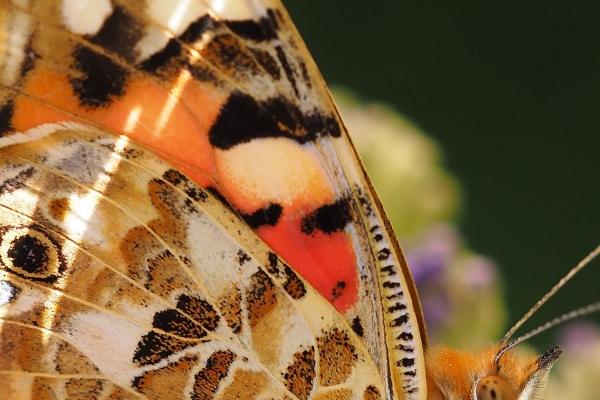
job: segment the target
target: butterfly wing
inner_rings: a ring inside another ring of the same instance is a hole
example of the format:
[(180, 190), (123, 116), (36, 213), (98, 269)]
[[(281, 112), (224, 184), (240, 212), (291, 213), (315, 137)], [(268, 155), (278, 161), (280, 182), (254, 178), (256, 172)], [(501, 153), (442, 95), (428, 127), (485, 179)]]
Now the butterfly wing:
[(1, 7), (5, 34), (0, 117), (1, 143), (8, 144), (26, 140), (18, 133), (55, 122), (78, 121), (115, 133), (123, 133), (158, 153), (201, 186), (222, 197), (254, 228), (258, 235), (335, 305), (362, 337), (385, 380), (387, 395), (404, 393), (409, 397), (424, 396), (423, 326), (416, 294), (405, 261), (320, 75), (284, 9), (278, 1), (145, 1), (52, 1), (31, 3), (16, 0)]
[(50, 137), (2, 149), (0, 160), (0, 379), (3, 387), (0, 398), (119, 399), (325, 399), (356, 398), (381, 399), (383, 389), (380, 376), (364, 347), (336, 311), (266, 246), (217, 199), (143, 149), (129, 143), (128, 138), (105, 134), (86, 126), (54, 124)]

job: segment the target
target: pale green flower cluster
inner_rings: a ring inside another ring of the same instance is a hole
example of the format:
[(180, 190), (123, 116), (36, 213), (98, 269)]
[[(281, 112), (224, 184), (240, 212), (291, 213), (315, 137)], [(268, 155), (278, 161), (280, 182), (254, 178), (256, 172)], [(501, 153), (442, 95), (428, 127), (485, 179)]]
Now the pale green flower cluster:
[[(385, 105), (363, 102), (346, 90), (335, 90), (334, 95), (352, 138), (360, 153), (375, 187), (380, 196), (405, 252), (420, 294), (431, 341), (462, 348), (472, 348), (479, 345), (496, 342), (506, 330), (505, 304), (501, 292), (500, 274), (493, 262), (469, 249), (461, 237), (455, 225), (457, 214), (461, 207), (460, 186), (444, 168), (438, 146), (412, 123)], [(566, 353), (554, 368), (548, 394), (548, 400), (569, 399), (600, 399), (600, 329), (591, 323), (575, 323), (561, 329), (556, 341), (565, 348)], [(524, 345), (520, 345), (521, 351), (530, 351)]]

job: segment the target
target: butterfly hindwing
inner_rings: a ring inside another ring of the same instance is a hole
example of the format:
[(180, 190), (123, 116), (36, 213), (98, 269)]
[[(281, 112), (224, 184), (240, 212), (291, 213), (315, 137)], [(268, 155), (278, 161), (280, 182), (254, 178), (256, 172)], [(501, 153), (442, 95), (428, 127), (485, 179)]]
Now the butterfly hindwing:
[(108, 136), (83, 126), (56, 127), (52, 135), (39, 141), (2, 149), (0, 197), (2, 262), (0, 271), (1, 299), (1, 378), (11, 394), (23, 390), (38, 399), (51, 394), (64, 399), (86, 390), (90, 398), (207, 399), (252, 398), (274, 397), (291, 399), (380, 398), (383, 391), (379, 375), (360, 342), (330, 306), (237, 220), (219, 201), (123, 137)]
[[(225, 200), (256, 232), (278, 254), (307, 280), (340, 311), (363, 340), (386, 383), (386, 396), (424, 397), (423, 327), (416, 293), (400, 250), (321, 77), (280, 1), (203, 1), (121, 0), (28, 2), (14, 0), (0, 5), (0, 19), (5, 39), (0, 50), (1, 79), (0, 94), (0, 145), (22, 142), (54, 130), (53, 124), (77, 121), (116, 134), (123, 134), (151, 149), (207, 191)], [(176, 233), (163, 228), (163, 240), (177, 240)], [(234, 292), (222, 301), (235, 302)]]

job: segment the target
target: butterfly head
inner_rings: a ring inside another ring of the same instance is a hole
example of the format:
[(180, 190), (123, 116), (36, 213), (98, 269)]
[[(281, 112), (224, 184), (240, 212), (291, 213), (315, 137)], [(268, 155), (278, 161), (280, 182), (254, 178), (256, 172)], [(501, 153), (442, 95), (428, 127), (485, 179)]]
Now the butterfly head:
[(563, 352), (558, 346), (547, 351), (539, 357), (519, 354), (512, 349), (502, 353), (498, 347), (494, 346), (477, 352), (468, 352), (445, 348), (432, 349), (428, 353), (427, 374), (428, 398), (434, 400), (540, 400), (544, 398), (545, 388), (549, 371)]

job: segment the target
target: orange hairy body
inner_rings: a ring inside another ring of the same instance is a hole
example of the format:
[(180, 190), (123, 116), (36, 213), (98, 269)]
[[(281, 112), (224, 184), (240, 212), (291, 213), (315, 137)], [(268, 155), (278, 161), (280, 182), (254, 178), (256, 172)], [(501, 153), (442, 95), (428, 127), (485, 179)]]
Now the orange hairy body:
[(527, 399), (536, 399), (538, 394), (543, 392), (548, 371), (561, 353), (561, 349), (555, 348), (538, 357), (520, 354), (512, 350), (507, 351), (496, 361), (496, 356), (500, 348), (496, 346), (490, 346), (474, 352), (460, 351), (446, 347), (438, 347), (429, 350), (426, 356), (427, 382), (428, 400), (434, 400), (475, 399), (480, 400), (518, 400), (522, 394), (532, 393)]

